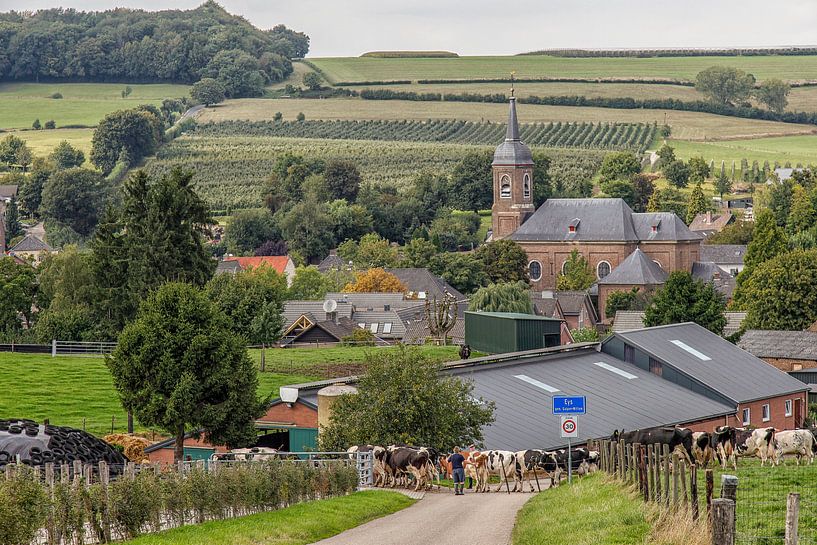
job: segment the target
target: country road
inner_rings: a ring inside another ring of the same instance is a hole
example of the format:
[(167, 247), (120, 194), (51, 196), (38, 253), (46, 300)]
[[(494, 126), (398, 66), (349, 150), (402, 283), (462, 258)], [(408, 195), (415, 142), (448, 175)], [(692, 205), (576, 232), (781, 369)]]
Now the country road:
[(412, 506), (396, 513), (370, 522), (319, 542), (314, 545), (358, 545), (366, 543), (381, 545), (460, 545), (466, 543), (470, 545), (505, 545), (509, 543), (517, 512), (533, 495), (529, 493), (494, 493), (478, 494), (467, 491), (465, 496), (456, 496), (444, 490), (425, 493), (425, 497)]

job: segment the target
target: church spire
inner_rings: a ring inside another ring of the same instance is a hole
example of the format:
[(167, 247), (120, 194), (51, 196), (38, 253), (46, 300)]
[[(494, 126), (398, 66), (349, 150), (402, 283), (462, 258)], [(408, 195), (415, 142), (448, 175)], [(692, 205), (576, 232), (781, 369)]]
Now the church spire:
[(511, 72), (510, 106), (509, 111), (508, 121), (505, 141), (518, 141), (520, 140), (518, 123), (516, 111), (516, 98), (514, 95), (514, 72)]

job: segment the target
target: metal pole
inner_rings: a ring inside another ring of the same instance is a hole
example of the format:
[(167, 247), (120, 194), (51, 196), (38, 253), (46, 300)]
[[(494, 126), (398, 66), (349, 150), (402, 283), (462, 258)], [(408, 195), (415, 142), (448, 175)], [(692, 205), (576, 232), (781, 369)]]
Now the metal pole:
[[(504, 458), (500, 460), (500, 462), (504, 480), (506, 484), (506, 488), (509, 495), (510, 493), (509, 484), (507, 478), (504, 467), (505, 466), (504, 462)], [(500, 486), (501, 488), (501, 483)]]
[(572, 459), (571, 444), (570, 439), (568, 436), (568, 484), (572, 484)]

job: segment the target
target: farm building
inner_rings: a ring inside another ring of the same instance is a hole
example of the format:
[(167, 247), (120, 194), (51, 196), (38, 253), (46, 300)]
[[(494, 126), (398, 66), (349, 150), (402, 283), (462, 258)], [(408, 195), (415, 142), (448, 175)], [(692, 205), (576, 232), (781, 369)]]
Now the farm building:
[[(565, 444), (559, 433), (559, 418), (550, 414), (553, 395), (584, 395), (587, 399), (587, 414), (579, 418), (579, 442), (608, 435), (615, 429), (630, 429), (679, 424), (698, 431), (711, 431), (716, 425), (772, 425), (780, 429), (793, 428), (802, 423), (807, 385), (775, 369), (696, 324), (678, 324), (615, 334), (602, 344), (586, 343), (450, 362), (443, 367), (442, 374), (473, 381), (475, 396), (496, 403), (495, 422), (484, 429), (486, 448), (516, 450), (535, 447), (556, 448)], [(310, 406), (318, 405), (318, 391), (333, 384), (356, 384), (356, 376), (283, 387), (288, 397)]]
[(217, 265), (216, 274), (229, 273), (235, 273), (239, 271), (246, 270), (262, 266), (267, 266), (271, 267), (287, 278), (288, 285), (291, 285), (295, 272), (295, 265), (292, 259), (288, 256), (269, 256), (241, 257), (227, 256)]
[(817, 368), (817, 322), (804, 331), (748, 330), (742, 335), (738, 344), (742, 348), (777, 368), (783, 371), (790, 372)]
[(465, 343), (475, 350), (490, 353), (508, 353), (556, 346), (561, 345), (562, 321), (554, 318), (520, 313), (488, 312), (465, 312)]
[[(645, 311), (617, 311), (612, 324), (612, 332), (619, 332), (642, 328), (645, 327), (644, 323)], [(726, 321), (722, 335), (724, 337), (729, 337), (739, 331), (746, 316), (746, 312), (724, 312), (724, 316)]]
[(599, 320), (597, 312), (590, 296), (585, 291), (564, 291), (545, 290), (541, 291), (531, 291), (531, 298), (536, 314), (552, 317), (564, 320), (568, 329), (594, 328)]

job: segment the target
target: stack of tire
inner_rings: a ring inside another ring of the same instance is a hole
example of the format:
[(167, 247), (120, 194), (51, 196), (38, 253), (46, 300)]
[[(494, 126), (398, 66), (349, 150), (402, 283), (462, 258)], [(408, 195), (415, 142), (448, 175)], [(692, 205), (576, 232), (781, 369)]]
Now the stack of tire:
[(112, 473), (118, 473), (127, 460), (122, 454), (107, 443), (84, 431), (72, 428), (48, 425), (41, 425), (31, 420), (20, 419), (0, 420), (0, 469), (11, 463), (19, 463), (31, 466), (43, 466), (50, 463), (59, 465), (64, 463), (71, 464), (76, 460), (86, 464), (96, 464), (104, 460), (110, 465)]

